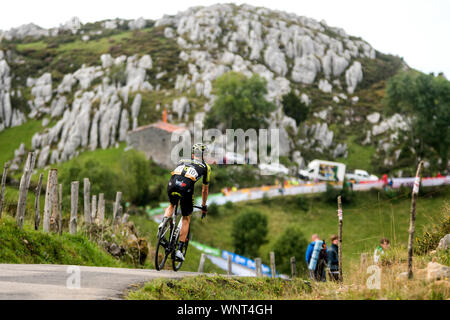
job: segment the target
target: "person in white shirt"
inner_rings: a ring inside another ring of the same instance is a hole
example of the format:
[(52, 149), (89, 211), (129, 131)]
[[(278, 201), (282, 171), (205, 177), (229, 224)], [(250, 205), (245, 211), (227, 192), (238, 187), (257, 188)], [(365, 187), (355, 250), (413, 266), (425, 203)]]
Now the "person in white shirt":
[(377, 264), (378, 264), (380, 257), (384, 254), (386, 250), (388, 250), (390, 246), (390, 242), (389, 239), (385, 238), (382, 238), (380, 241), (380, 245), (375, 249), (374, 254), (374, 263)]

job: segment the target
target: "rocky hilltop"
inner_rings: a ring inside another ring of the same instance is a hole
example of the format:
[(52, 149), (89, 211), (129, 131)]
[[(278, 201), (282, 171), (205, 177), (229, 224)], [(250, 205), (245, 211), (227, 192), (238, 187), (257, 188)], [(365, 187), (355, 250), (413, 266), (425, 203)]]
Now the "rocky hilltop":
[[(249, 76), (256, 73), (267, 80), (267, 98), (279, 107), (272, 115), (271, 126), (281, 128), (281, 153), (290, 163), (302, 166), (312, 158), (345, 159), (353, 146), (372, 148), (369, 160), (380, 165), (374, 167), (377, 171), (393, 169), (402, 147), (398, 132), (408, 128), (408, 117), (399, 113), (388, 119), (383, 116), (381, 102), (386, 79), (407, 66), (402, 59), (380, 53), (364, 40), (347, 34), (343, 29), (329, 26), (324, 22), (293, 14), (245, 5), (240, 6), (220, 4), (206, 7), (193, 7), (174, 16), (165, 16), (155, 21), (140, 18), (132, 21), (117, 19), (84, 24), (78, 19), (74, 18), (57, 28), (47, 30), (31, 24), (0, 33), (0, 131), (34, 120), (42, 121), (43, 129), (32, 137), (31, 149), (38, 153), (37, 165), (41, 167), (73, 158), (82, 151), (111, 147), (126, 139), (128, 130), (156, 121), (164, 108), (168, 111), (169, 121), (192, 127), (194, 120), (202, 120), (213, 104), (212, 84), (217, 77), (229, 71), (237, 71)], [(308, 120), (298, 128), (294, 119), (284, 116), (280, 101), (283, 95), (293, 90), (311, 110)], [(17, 167), (25, 148), (23, 144), (17, 151), (13, 167)]]

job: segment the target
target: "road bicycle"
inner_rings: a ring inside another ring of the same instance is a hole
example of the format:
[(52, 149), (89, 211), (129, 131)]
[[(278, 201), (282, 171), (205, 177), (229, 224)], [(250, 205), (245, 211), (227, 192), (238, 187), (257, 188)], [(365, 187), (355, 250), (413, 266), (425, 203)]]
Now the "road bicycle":
[[(166, 262), (169, 257), (172, 259), (172, 267), (174, 271), (178, 271), (184, 262), (175, 256), (178, 245), (182, 222), (182, 216), (178, 209), (179, 207), (179, 202), (175, 207), (173, 216), (166, 221), (164, 225), (159, 230), (157, 236), (157, 242), (155, 256), (155, 267), (158, 271), (163, 269)], [(185, 259), (190, 237), (190, 228), (184, 245), (182, 251), (184, 257)], [(193, 208), (202, 209), (199, 205)], [(202, 214), (202, 219), (205, 217)]]

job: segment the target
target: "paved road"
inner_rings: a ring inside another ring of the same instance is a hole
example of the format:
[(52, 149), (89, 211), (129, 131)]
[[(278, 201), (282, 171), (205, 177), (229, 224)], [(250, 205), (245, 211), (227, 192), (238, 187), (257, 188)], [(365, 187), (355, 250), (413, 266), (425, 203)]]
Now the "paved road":
[[(80, 299), (122, 299), (125, 290), (129, 289), (133, 285), (157, 278), (181, 278), (187, 276), (197, 275), (197, 273), (191, 272), (156, 271), (154, 270), (96, 267), (87, 267), (83, 266), (70, 269), (68, 265), (44, 265), (8, 264), (0, 264), (0, 300), (11, 299), (11, 300), (24, 299), (61, 299), (65, 300)], [(81, 284), (79, 289), (66, 287), (68, 282), (71, 287)], [(75, 268), (79, 268), (79, 278), (77, 278), (78, 271)]]

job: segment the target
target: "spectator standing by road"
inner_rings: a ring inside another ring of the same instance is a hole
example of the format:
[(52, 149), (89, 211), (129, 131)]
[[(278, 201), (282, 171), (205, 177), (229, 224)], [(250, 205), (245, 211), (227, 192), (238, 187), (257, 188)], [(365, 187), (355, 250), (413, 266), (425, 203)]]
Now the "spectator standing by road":
[(339, 248), (338, 247), (338, 236), (334, 234), (331, 238), (331, 245), (328, 249), (327, 252), (327, 256), (328, 266), (330, 270), (330, 280), (334, 281), (338, 281), (339, 279), (339, 265), (338, 256), (339, 258), (338, 252)]
[(390, 246), (390, 242), (389, 239), (385, 238), (382, 238), (380, 241), (380, 245), (375, 249), (374, 254), (374, 263), (376, 264), (378, 263), (381, 256), (382, 255), (388, 250)]
[(308, 246), (305, 257), (306, 263), (308, 267), (311, 279), (318, 281), (326, 282), (326, 276), (327, 254), (327, 249), (325, 241), (320, 240), (320, 238), (317, 234), (313, 234), (311, 238), (312, 242)]

